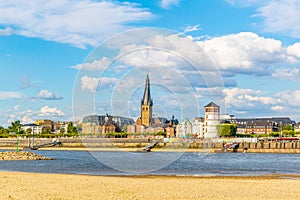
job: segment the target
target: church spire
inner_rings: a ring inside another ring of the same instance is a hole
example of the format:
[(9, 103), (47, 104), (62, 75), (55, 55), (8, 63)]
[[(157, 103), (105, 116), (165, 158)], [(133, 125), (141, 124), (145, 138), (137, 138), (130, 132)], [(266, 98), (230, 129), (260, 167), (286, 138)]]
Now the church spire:
[(152, 118), (152, 106), (153, 104), (150, 93), (150, 83), (149, 74), (147, 74), (145, 87), (143, 99), (141, 101), (141, 124), (147, 127), (149, 127), (151, 126)]
[(143, 106), (144, 105), (148, 105), (152, 106), (153, 104), (150, 93), (150, 83), (149, 74), (147, 74), (146, 80), (144, 93), (142, 101)]

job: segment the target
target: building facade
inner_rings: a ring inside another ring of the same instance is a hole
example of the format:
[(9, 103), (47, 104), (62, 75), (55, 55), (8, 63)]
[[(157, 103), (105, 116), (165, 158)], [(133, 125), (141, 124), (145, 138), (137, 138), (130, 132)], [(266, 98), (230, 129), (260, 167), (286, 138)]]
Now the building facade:
[(27, 133), (31, 132), (29, 133), (33, 134), (38, 134), (42, 133), (43, 127), (44, 126), (40, 126), (36, 124), (32, 123), (33, 124), (23, 124), (21, 125), (21, 129)]
[(237, 118), (230, 121), (230, 123), (238, 125), (237, 126), (237, 133), (240, 134), (268, 134), (272, 132), (279, 132), (281, 131), (283, 126), (291, 125), (289, 126), (294, 127), (295, 127), (295, 122), (290, 119), (291, 118), (285, 117), (273, 117), (268, 118), (247, 118), (241, 119), (243, 118)]
[(124, 127), (128, 125), (132, 125), (135, 121), (131, 118), (116, 116), (111, 116), (107, 114), (105, 115), (92, 115), (86, 116), (83, 118), (82, 125), (82, 134), (85, 135), (91, 135), (89, 134), (96, 135), (102, 135), (107, 133), (120, 132), (124, 129)]
[(197, 117), (193, 119), (192, 124), (192, 128), (191, 133), (195, 135), (195, 136), (199, 138), (203, 138), (204, 136), (204, 118), (200, 117)]
[(186, 118), (176, 126), (176, 136), (180, 138), (185, 138), (192, 133), (192, 123)]
[(37, 120), (36, 120), (35, 124), (39, 126), (43, 126), (41, 127), (46, 128), (50, 129), (51, 132), (53, 132), (53, 121), (51, 120), (43, 119), (39, 119)]

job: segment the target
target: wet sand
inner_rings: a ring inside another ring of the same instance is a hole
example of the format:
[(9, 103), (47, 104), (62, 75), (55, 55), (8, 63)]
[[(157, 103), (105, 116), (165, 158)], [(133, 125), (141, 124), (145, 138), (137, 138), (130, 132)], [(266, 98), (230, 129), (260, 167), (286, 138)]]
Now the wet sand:
[(163, 176), (143, 176), (129, 177), (107, 176), (76, 175), (54, 174), (42, 174), (14, 172), (0, 172), (0, 199), (102, 199), (146, 199), (148, 200), (167, 199), (237, 199), (300, 199), (300, 175), (280, 175), (253, 177), (185, 177)]

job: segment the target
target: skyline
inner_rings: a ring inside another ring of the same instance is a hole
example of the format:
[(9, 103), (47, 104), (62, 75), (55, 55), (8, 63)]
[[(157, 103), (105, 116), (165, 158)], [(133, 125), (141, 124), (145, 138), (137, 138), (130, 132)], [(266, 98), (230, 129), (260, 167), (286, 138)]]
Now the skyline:
[[(169, 118), (173, 115), (179, 119), (203, 116), (203, 106), (212, 101), (221, 106), (221, 113), (233, 114), (240, 118), (249, 117), (285, 116), (300, 122), (299, 104), (300, 98), (300, 40), (300, 18), (297, 13), (300, 8), (300, 2), (293, 0), (264, 1), (250, 0), (186, 1), (188, 0), (136, 1), (55, 1), (45, 1), (38, 4), (19, 1), (0, 3), (0, 59), (1, 72), (0, 105), (0, 125), (5, 126), (18, 119), (23, 123), (32, 122), (40, 118), (46, 118), (54, 120), (73, 120), (72, 102), (75, 109), (75, 119), (93, 113), (129, 116), (134, 118), (138, 115), (144, 80), (149, 71), (151, 82), (151, 95), (153, 99), (153, 113)], [(83, 105), (92, 104), (86, 110)], [(128, 106), (122, 110), (125, 101)], [(77, 110), (77, 107), (83, 108), (83, 112)], [(131, 36), (135, 36), (131, 41), (127, 40)], [(90, 101), (94, 96), (96, 101)]]

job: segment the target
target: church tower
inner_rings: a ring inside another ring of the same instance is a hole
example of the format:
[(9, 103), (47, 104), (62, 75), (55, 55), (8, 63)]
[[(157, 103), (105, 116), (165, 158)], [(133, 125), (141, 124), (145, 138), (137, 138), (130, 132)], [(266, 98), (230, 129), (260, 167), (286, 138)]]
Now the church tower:
[(152, 114), (152, 110), (153, 102), (150, 95), (150, 83), (149, 74), (147, 74), (146, 80), (144, 93), (143, 98), (141, 101), (141, 124), (145, 126), (149, 127), (151, 126)]

